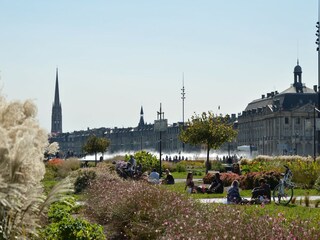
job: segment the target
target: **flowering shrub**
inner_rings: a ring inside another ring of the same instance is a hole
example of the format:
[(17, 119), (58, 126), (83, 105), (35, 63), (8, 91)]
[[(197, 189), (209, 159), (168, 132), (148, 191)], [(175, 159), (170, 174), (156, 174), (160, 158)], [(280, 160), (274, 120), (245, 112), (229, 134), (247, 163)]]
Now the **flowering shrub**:
[(70, 172), (74, 171), (80, 168), (81, 163), (80, 162), (78, 158), (70, 158), (62, 162), (62, 164), (57, 165), (57, 174), (60, 178), (64, 178), (68, 176)]
[(286, 219), (285, 215), (281, 214), (276, 216), (253, 214), (248, 215), (245, 208), (239, 206), (208, 204), (202, 204), (183, 195), (152, 185), (143, 182), (131, 181), (127, 181), (120, 179), (116, 176), (107, 173), (97, 177), (94, 184), (90, 185), (87, 193), (88, 195), (87, 202), (85, 206), (85, 213), (90, 219), (102, 225), (108, 230), (106, 238), (111, 239), (210, 239), (315, 239), (319, 239), (320, 231), (318, 228), (313, 228), (309, 221), (296, 219), (296, 221)]
[(69, 173), (80, 168), (80, 161), (76, 158), (69, 158), (68, 160), (64, 160), (59, 158), (55, 158), (50, 160), (46, 163), (46, 179), (64, 178), (68, 176)]
[(251, 172), (247, 174), (240, 176), (240, 180), (239, 178), (240, 183), (240, 187), (243, 189), (252, 189), (255, 187), (259, 186), (259, 180), (262, 178), (264, 178), (271, 188), (272, 189), (278, 184), (281, 177), (281, 173), (274, 171), (270, 171), (264, 172), (266, 171), (262, 172)]
[[(226, 173), (220, 173), (220, 178), (225, 186), (230, 186), (233, 181), (235, 180), (239, 180), (240, 178), (241, 177), (237, 174), (230, 172)], [(211, 183), (215, 177), (215, 173), (208, 173), (203, 179), (203, 183), (206, 184), (211, 184)]]
[(240, 176), (237, 174), (230, 172), (226, 173), (222, 173), (220, 174), (220, 178), (223, 182), (224, 186), (231, 186), (231, 185), (234, 180), (238, 180), (238, 181), (240, 180)]
[(242, 172), (261, 172), (266, 171), (285, 172), (283, 165), (288, 165), (291, 170), (293, 174), (293, 178), (292, 181), (301, 186), (308, 188), (312, 188), (315, 182), (320, 175), (320, 161), (319, 157), (315, 162), (311, 157), (291, 156), (281, 156), (277, 157), (263, 156), (258, 156), (256, 159), (250, 160), (244, 159), (240, 161), (241, 167)]
[(48, 165), (54, 165), (55, 166), (63, 164), (64, 160), (59, 158), (54, 158), (48, 161)]
[[(282, 174), (276, 171), (264, 171), (262, 172), (250, 172), (248, 173), (243, 175), (239, 175), (231, 172), (225, 173), (220, 173), (220, 178), (225, 186), (231, 186), (231, 184), (234, 180), (238, 180), (242, 189), (252, 189), (255, 187), (259, 186), (259, 181), (262, 177), (263, 178), (265, 179), (272, 189), (278, 184)], [(216, 174), (212, 173), (208, 173), (203, 179), (204, 184), (210, 184), (215, 176), (214, 175)]]
[(203, 178), (203, 183), (206, 184), (210, 184), (212, 181), (214, 177), (214, 174), (212, 173), (207, 173)]

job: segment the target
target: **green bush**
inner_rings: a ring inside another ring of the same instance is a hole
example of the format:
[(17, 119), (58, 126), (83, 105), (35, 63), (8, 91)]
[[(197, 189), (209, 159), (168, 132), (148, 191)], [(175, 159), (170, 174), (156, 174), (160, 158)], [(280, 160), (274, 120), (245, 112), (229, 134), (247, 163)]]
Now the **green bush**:
[(214, 161), (210, 161), (211, 165), (211, 170), (222, 172), (226, 169), (225, 168), (222, 164), (221, 161), (213, 160)]
[(77, 218), (73, 218), (69, 215), (68, 217), (64, 217), (60, 222), (54, 223), (49, 224), (45, 229), (41, 230), (40, 237), (40, 239), (47, 240), (86, 240), (91, 239), (98, 240), (102, 240), (106, 239), (103, 233), (103, 227), (97, 224), (92, 224), (85, 220)]
[(176, 169), (176, 163), (168, 161), (162, 161), (162, 168), (163, 170), (168, 169), (169, 169), (170, 172), (174, 172), (178, 171)]
[(43, 181), (50, 181), (55, 180), (58, 176), (58, 172), (57, 174), (58, 168), (58, 167), (54, 165), (51, 165), (47, 163), (46, 162), (45, 167), (46, 170)]
[(104, 235), (102, 226), (96, 224), (92, 224), (85, 220), (77, 218), (76, 219), (68, 215), (62, 218), (59, 222), (55, 222), (48, 225), (43, 229), (41, 229), (39, 235), (39, 239), (46, 240), (86, 240), (91, 239), (98, 240), (102, 240), (106, 239)]
[(182, 163), (184, 162), (178, 162), (176, 165), (176, 171), (179, 172), (186, 172), (186, 168), (185, 164)]
[(316, 181), (315, 183), (315, 187), (319, 192), (320, 190), (320, 176), (319, 176)]
[(79, 193), (83, 191), (90, 183), (90, 181), (96, 178), (96, 172), (92, 170), (83, 169), (78, 171), (78, 175), (74, 184), (75, 193)]
[(49, 224), (44, 228), (39, 229), (39, 239), (44, 240), (86, 240), (90, 239), (101, 240), (106, 238), (103, 233), (103, 229), (100, 225), (92, 224), (85, 220), (77, 218), (72, 218), (71, 214), (77, 211), (79, 207), (75, 203), (74, 198), (69, 198), (62, 202), (57, 202), (51, 205), (49, 209), (48, 216)]
[(297, 161), (291, 162), (287, 164), (291, 170), (293, 174), (293, 176), (292, 181), (296, 183), (302, 187), (308, 188), (312, 188), (320, 175), (320, 166), (319, 161), (315, 162), (312, 160), (302, 160), (298, 159)]
[(75, 212), (78, 207), (76, 207), (75, 200), (74, 198), (69, 198), (62, 201), (53, 203), (50, 207), (48, 213), (48, 220), (51, 222), (58, 222), (67, 217), (73, 212)]
[[(143, 172), (147, 171), (151, 171), (152, 169), (156, 168), (159, 173), (159, 169), (160, 171), (159, 161), (156, 156), (148, 152), (144, 151), (139, 151), (134, 154), (134, 158), (136, 159), (137, 164), (141, 164), (142, 166), (142, 170)], [(130, 155), (125, 155), (125, 160), (128, 161), (130, 157)]]

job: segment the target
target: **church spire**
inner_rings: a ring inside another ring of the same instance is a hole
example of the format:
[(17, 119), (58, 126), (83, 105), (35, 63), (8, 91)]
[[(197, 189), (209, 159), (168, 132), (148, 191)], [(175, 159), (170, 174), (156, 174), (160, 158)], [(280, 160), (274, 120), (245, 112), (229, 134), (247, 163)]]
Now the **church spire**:
[(143, 127), (145, 123), (144, 122), (144, 115), (143, 108), (141, 105), (140, 116), (140, 120), (138, 126), (139, 127)]
[(56, 68), (56, 78), (55, 89), (55, 93), (54, 100), (52, 108), (51, 130), (51, 133), (56, 134), (58, 133), (62, 133), (62, 112), (60, 100), (59, 95), (58, 73), (58, 68)]
[(60, 105), (59, 91), (58, 76), (58, 68), (56, 68), (56, 76), (55, 91), (54, 104), (58, 105), (59, 103)]

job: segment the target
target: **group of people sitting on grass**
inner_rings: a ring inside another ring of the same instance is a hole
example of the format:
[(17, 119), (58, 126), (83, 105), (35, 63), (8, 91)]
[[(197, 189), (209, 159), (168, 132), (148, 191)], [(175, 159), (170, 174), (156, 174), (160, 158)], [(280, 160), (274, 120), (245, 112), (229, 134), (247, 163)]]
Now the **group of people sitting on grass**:
[(216, 173), (214, 179), (213, 177), (212, 183), (208, 186), (210, 187), (205, 187), (204, 185), (200, 186), (195, 186), (194, 184), (193, 177), (193, 173), (191, 172), (189, 172), (187, 176), (185, 190), (187, 190), (188, 193), (209, 193), (207, 194), (216, 193), (223, 193), (224, 189), (223, 183), (221, 179), (220, 178), (220, 174), (218, 173)]
[(151, 173), (149, 174), (148, 178), (148, 182), (156, 184), (174, 184), (175, 182), (174, 178), (168, 169), (165, 170), (166, 176), (161, 182), (160, 179), (160, 174), (155, 170), (157, 169), (153, 169)]
[(271, 192), (270, 185), (266, 183), (265, 179), (261, 178), (259, 181), (260, 186), (253, 189), (252, 192), (251, 200), (248, 200), (241, 198), (239, 191), (239, 182), (236, 180), (233, 181), (230, 188), (228, 189), (227, 196), (227, 203), (230, 204), (263, 204), (270, 203), (271, 199)]
[[(240, 196), (239, 187), (239, 182), (236, 180), (233, 181), (227, 192), (227, 204), (262, 204), (269, 203), (271, 199), (271, 192), (270, 185), (266, 183), (265, 179), (261, 178), (259, 181), (260, 186), (253, 189), (252, 192), (251, 200), (244, 199)], [(193, 175), (190, 171), (187, 176), (186, 182), (185, 189), (189, 193), (209, 193), (207, 194), (216, 193), (223, 193), (224, 189), (223, 183), (220, 177), (220, 173), (216, 173), (209, 187), (207, 188), (203, 186), (195, 186), (193, 179)]]

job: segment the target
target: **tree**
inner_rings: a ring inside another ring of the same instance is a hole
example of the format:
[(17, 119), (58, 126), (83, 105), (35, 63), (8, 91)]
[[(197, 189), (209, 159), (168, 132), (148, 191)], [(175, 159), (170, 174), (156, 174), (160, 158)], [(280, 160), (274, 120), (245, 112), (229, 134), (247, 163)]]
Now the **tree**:
[(94, 135), (91, 135), (87, 140), (85, 144), (83, 145), (83, 149), (86, 153), (91, 154), (95, 154), (95, 167), (97, 164), (97, 153), (104, 153), (109, 146), (110, 144), (110, 140), (105, 138), (100, 138)]
[(233, 129), (232, 124), (228, 123), (229, 117), (216, 116), (211, 112), (204, 112), (200, 115), (196, 114), (189, 119), (187, 124), (186, 129), (183, 129), (179, 136), (180, 140), (186, 143), (193, 145), (197, 145), (202, 144), (206, 145), (207, 149), (206, 172), (208, 174), (209, 160), (209, 153), (211, 149), (217, 149), (221, 147), (225, 142), (229, 142), (236, 137), (237, 131)]

